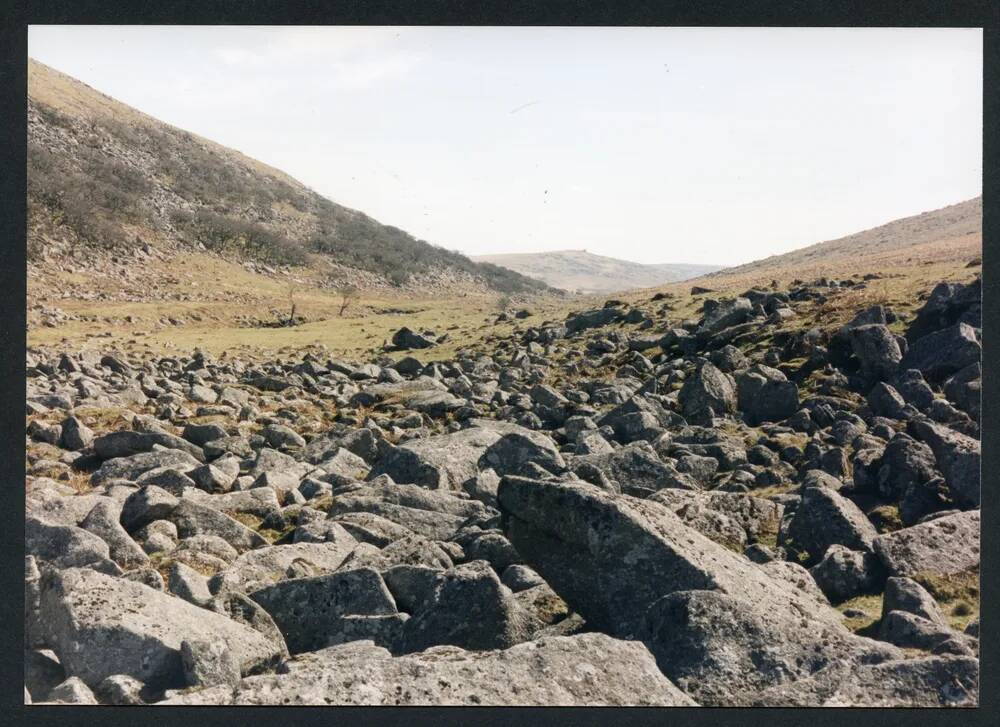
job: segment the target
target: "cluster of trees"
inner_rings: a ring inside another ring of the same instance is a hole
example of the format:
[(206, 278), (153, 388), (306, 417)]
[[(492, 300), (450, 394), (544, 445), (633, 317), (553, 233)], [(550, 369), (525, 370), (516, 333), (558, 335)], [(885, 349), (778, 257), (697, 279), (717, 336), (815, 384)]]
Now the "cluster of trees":
[(201, 208), (195, 212), (177, 211), (170, 216), (177, 229), (189, 239), (200, 243), (209, 250), (275, 264), (300, 264), (306, 261), (306, 253), (300, 245), (277, 232), (261, 224), (221, 214), (206, 208)]
[[(88, 147), (81, 147), (76, 156), (79, 167), (71, 165), (67, 159), (51, 152), (33, 141), (28, 144), (28, 201), (29, 223), (34, 222), (44, 213), (56, 224), (72, 229), (81, 241), (111, 249), (125, 242), (128, 236), (123, 228), (124, 224), (137, 222), (148, 216), (143, 197), (149, 190), (149, 181), (126, 165), (111, 159)], [(37, 240), (32, 240), (28, 252), (32, 258), (40, 253)]]

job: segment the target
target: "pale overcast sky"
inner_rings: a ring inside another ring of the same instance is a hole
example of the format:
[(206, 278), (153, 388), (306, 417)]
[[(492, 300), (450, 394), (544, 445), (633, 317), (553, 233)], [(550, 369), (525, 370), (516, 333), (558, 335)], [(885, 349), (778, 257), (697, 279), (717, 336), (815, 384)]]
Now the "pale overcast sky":
[(981, 193), (982, 33), (975, 29), (423, 28), (115, 26), (33, 26), (29, 31), (29, 55), (159, 119), (207, 137), (280, 168), (330, 198), (438, 245), (472, 254), (577, 249), (638, 261), (731, 264), (757, 259), (977, 196)]

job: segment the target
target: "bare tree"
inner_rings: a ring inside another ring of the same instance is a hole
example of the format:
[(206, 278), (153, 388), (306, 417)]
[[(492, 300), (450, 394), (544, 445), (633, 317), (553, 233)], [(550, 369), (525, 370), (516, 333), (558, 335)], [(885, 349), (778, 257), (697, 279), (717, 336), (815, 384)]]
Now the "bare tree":
[(290, 282), (288, 286), (288, 298), (290, 306), (290, 311), (286, 322), (286, 326), (294, 326), (295, 324), (296, 303), (294, 298), (296, 290), (294, 283)]
[(341, 303), (338, 315), (342, 317), (350, 304), (358, 298), (360, 294), (360, 290), (355, 285), (344, 285), (337, 288), (337, 292), (341, 297)]

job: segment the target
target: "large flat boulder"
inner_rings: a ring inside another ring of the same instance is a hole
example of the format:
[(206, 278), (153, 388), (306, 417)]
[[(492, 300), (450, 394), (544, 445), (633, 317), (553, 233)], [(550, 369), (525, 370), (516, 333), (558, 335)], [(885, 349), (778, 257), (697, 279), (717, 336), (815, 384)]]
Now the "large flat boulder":
[(274, 665), (281, 656), (281, 648), (259, 632), (237, 622), (136, 582), (108, 576), (89, 569), (70, 569), (47, 574), (43, 579), (41, 594), (41, 615), (48, 642), (69, 675), (77, 676), (94, 688), (106, 677), (116, 674), (130, 675), (154, 688), (184, 687), (185, 681), (180, 649), (183, 640), (202, 639), (224, 643), (234, 654), (243, 674), (254, 673)]
[(475, 477), (478, 471), (477, 462), (488, 447), (498, 440), (501, 434), (494, 430), (480, 427), (473, 427), (453, 433), (412, 440), (392, 449), (377, 461), (369, 474), (368, 480), (387, 473), (396, 483), (410, 483), (433, 489), (460, 490), (465, 482)]
[(840, 624), (840, 614), (797, 589), (794, 585), (775, 579), (749, 560), (712, 541), (688, 526), (664, 504), (609, 493), (589, 485), (507, 477), (502, 480), (498, 494), (507, 535), (525, 562), (536, 570), (552, 588), (593, 627), (629, 639), (641, 631), (649, 605), (672, 592), (686, 590), (715, 590), (767, 606), (778, 617), (805, 614), (821, 623)]
[(173, 697), (159, 704), (305, 705), (556, 706), (697, 706), (659, 672), (648, 650), (639, 642), (618, 640), (602, 634), (592, 633), (566, 637), (550, 637), (520, 644), (505, 650), (471, 652), (452, 646), (438, 646), (419, 653), (395, 658), (370, 642), (354, 642), (301, 656), (285, 668), (285, 673), (244, 679), (236, 688), (218, 687)]
[(948, 576), (963, 573), (979, 566), (980, 560), (980, 512), (976, 510), (940, 517), (921, 524), (878, 536), (873, 543), (875, 551), (885, 565), (890, 576)]
[(430, 490), (411, 485), (367, 485), (335, 497), (329, 511), (329, 517), (334, 518), (350, 513), (367, 513), (379, 516), (405, 528), (414, 533), (436, 540), (447, 540), (465, 523), (471, 519), (487, 518), (491, 512), (480, 502), (446, 492)]
[(121, 479), (134, 481), (141, 475), (151, 470), (162, 468), (171, 468), (183, 473), (193, 470), (200, 466), (201, 462), (186, 451), (175, 449), (160, 449), (106, 460), (91, 476), (91, 484), (97, 486), (113, 479)]
[[(624, 638), (639, 638), (649, 645), (662, 672), (699, 702), (717, 705), (746, 705), (761, 689), (809, 677), (826, 665), (831, 652), (860, 664), (902, 657), (896, 647), (855, 635), (844, 627), (841, 615), (827, 603), (804, 568), (784, 562), (760, 566), (714, 542), (687, 525), (663, 504), (610, 493), (592, 486), (509, 477), (500, 482), (499, 497), (508, 536), (526, 563), (536, 570), (572, 610), (580, 614), (590, 627)], [(812, 588), (802, 586), (797, 579), (799, 573)]]
[(224, 570), (216, 574), (209, 583), (209, 587), (214, 594), (229, 590), (250, 592), (285, 579), (303, 576), (317, 576), (335, 572), (357, 545), (357, 541), (337, 524), (331, 523), (338, 532), (334, 541), (298, 543), (268, 546), (242, 553)]
[(204, 461), (205, 457), (201, 447), (185, 439), (165, 432), (142, 432), (125, 430), (106, 434), (94, 439), (92, 445), (95, 453), (103, 459), (126, 457), (140, 453), (153, 451), (154, 446), (183, 451), (189, 454), (200, 461)]
[(772, 607), (716, 591), (677, 591), (656, 602), (647, 613), (647, 630), (643, 635), (663, 672), (675, 683), (704, 706), (748, 706), (762, 689), (809, 678), (838, 656), (848, 657), (855, 664), (875, 662), (902, 657), (902, 652), (888, 644), (856, 636), (839, 624), (822, 623), (804, 614), (797, 617), (787, 612), (775, 611)]

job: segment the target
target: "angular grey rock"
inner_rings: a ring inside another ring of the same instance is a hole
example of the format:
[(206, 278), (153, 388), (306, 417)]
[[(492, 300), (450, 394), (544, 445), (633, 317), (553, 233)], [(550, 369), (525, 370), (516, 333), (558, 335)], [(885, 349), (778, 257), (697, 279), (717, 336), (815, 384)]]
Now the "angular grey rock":
[(953, 326), (924, 336), (911, 343), (900, 364), (901, 370), (912, 369), (918, 370), (930, 381), (940, 381), (964, 368), (981, 360), (982, 348), (974, 328), (966, 323), (959, 323)]
[(149, 485), (156, 486), (179, 497), (187, 489), (191, 489), (196, 486), (194, 480), (182, 472), (172, 467), (158, 467), (147, 471), (136, 478), (136, 484), (141, 487)]
[[(737, 543), (774, 542), (777, 537), (783, 514), (784, 506), (770, 500), (754, 496), (719, 491), (705, 492), (671, 489), (664, 489), (652, 495), (649, 499), (667, 506), (686, 523), (714, 541), (735, 549)], [(733, 538), (729, 536), (734, 528), (742, 534)]]
[(795, 414), (799, 407), (798, 385), (788, 380), (781, 371), (761, 364), (756, 364), (737, 375), (738, 408), (743, 412), (748, 424), (755, 425), (765, 422), (774, 422), (781, 421)]
[(138, 543), (130, 536), (120, 523), (122, 504), (108, 498), (103, 498), (91, 510), (81, 523), (81, 528), (102, 538), (109, 545), (109, 557), (126, 570), (144, 566), (149, 563), (149, 558)]
[(392, 337), (392, 345), (399, 349), (421, 349), (433, 347), (437, 344), (437, 340), (432, 337), (417, 333), (406, 327), (403, 327), (395, 332)]
[(157, 445), (166, 449), (183, 451), (200, 461), (204, 461), (204, 454), (201, 447), (174, 435), (158, 432), (119, 431), (100, 436), (93, 440), (92, 446), (95, 452), (100, 458), (105, 460), (128, 457), (138, 454), (152, 452)]
[(25, 517), (25, 554), (34, 556), (38, 561), (47, 563), (56, 568), (95, 567), (106, 569), (106, 564), (111, 564), (109, 557), (109, 546), (103, 539), (85, 530), (76, 527), (50, 524), (33, 517)]
[(158, 591), (166, 591), (166, 586), (163, 577), (157, 570), (151, 567), (145, 567), (131, 570), (126, 572), (122, 577), (126, 579), (141, 584)]
[(330, 516), (337, 519), (346, 513), (370, 513), (386, 519), (416, 534), (435, 540), (449, 540), (469, 518), (464, 516), (451, 514), (444, 512), (388, 502), (377, 496), (351, 495), (336, 497), (330, 509)]
[(127, 580), (113, 578), (88, 569), (68, 569), (43, 577), (41, 604), (50, 642), (67, 672), (94, 686), (112, 674), (128, 674), (152, 687), (180, 687), (185, 685), (179, 645), (186, 639), (199, 638), (227, 643), (236, 655), (244, 674), (262, 670), (276, 663), (281, 651), (256, 631), (179, 599)]
[[(330, 523), (342, 528), (360, 542), (372, 544), (379, 549), (394, 541), (413, 535), (413, 531), (388, 519), (372, 513), (361, 511), (348, 511), (331, 515)], [(303, 528), (297, 528), (296, 537)]]
[(982, 364), (978, 362), (963, 369), (955, 374), (946, 381), (943, 388), (946, 398), (956, 406), (978, 422), (981, 417)]
[(373, 479), (386, 473), (397, 483), (410, 483), (434, 489), (461, 490), (464, 483), (477, 476), (477, 462), (489, 446), (495, 443), (502, 436), (497, 431), (482, 427), (473, 427), (453, 433), (412, 440), (390, 450), (375, 463), (367, 477)]
[(189, 424), (185, 426), (182, 435), (184, 439), (200, 447), (202, 447), (209, 442), (227, 437), (228, 433), (221, 425), (214, 423), (209, 423), (205, 424)]
[(544, 583), (544, 580), (534, 570), (527, 566), (522, 564), (512, 564), (505, 569), (501, 575), (501, 582), (515, 593), (526, 590)]
[(822, 560), (808, 570), (821, 590), (832, 602), (837, 603), (848, 600), (858, 595), (874, 590), (884, 573), (881, 563), (873, 553), (854, 550), (842, 545), (834, 544), (828, 548)]
[(706, 314), (698, 330), (699, 334), (706, 337), (730, 327), (744, 322), (752, 316), (752, 305), (749, 299), (741, 297), (730, 300), (720, 301), (710, 310)]
[(208, 609), (218, 614), (222, 615), (263, 635), (283, 658), (288, 656), (288, 650), (284, 638), (271, 616), (258, 604), (243, 593), (232, 591), (224, 591), (215, 595), (208, 605)]
[(678, 395), (678, 401), (685, 417), (703, 420), (709, 409), (715, 416), (735, 412), (737, 397), (735, 384), (730, 376), (722, 372), (711, 363), (705, 362), (693, 376), (685, 381)]
[(476, 536), (470, 541), (461, 540), (464, 551), (464, 556), (467, 561), (482, 560), (488, 562), (495, 572), (500, 575), (511, 565), (520, 563), (521, 559), (512, 545), (499, 531), (486, 531)]
[(431, 567), (426, 565), (402, 564), (397, 564), (382, 570), (382, 576), (396, 603), (399, 610), (411, 613), (416, 612), (432, 592), (438, 577), (446, 568)]
[(935, 397), (933, 391), (924, 379), (921, 373), (915, 369), (902, 370), (895, 382), (895, 388), (905, 401), (919, 410), (924, 410), (932, 403)]
[(594, 454), (574, 456), (568, 464), (570, 470), (575, 472), (583, 479), (591, 481), (582, 470), (583, 466), (595, 467), (620, 491), (631, 493), (637, 488), (650, 491), (656, 491), (665, 488), (695, 489), (697, 486), (693, 480), (678, 472), (672, 464), (661, 460), (654, 448), (647, 442), (642, 441), (629, 444), (604, 454)]
[(424, 652), (395, 658), (386, 650), (368, 642), (355, 642), (304, 655), (288, 666), (285, 673), (244, 679), (235, 690), (222, 687), (175, 696), (158, 704), (169, 705), (198, 704), (350, 705), (503, 706), (697, 706), (658, 671), (651, 655), (640, 642), (616, 640), (603, 634), (591, 633), (574, 636), (545, 638), (517, 645), (502, 651), (468, 652), (452, 646), (435, 647)]
[(966, 507), (979, 507), (981, 500), (980, 488), (981, 448), (980, 441), (955, 431), (945, 426), (924, 420), (913, 420), (909, 426), (913, 434), (922, 441), (929, 445), (934, 454), (938, 469), (944, 474), (949, 490), (957, 504)]
[(70, 678), (53, 688), (48, 694), (47, 701), (63, 704), (97, 705), (98, 702), (92, 690), (80, 679), (74, 676)]
[(208, 578), (181, 562), (174, 561), (170, 566), (167, 582), (167, 587), (170, 593), (196, 606), (205, 607), (211, 599), (212, 595), (208, 588)]
[(63, 447), (72, 451), (76, 451), (84, 449), (90, 446), (94, 439), (94, 434), (92, 430), (81, 422), (77, 417), (71, 416), (62, 422), (61, 429), (61, 443)]
[(852, 501), (825, 487), (810, 487), (803, 489), (800, 502), (783, 535), (783, 543), (801, 553), (808, 553), (811, 561), (816, 562), (822, 559), (829, 547), (835, 544), (843, 545), (851, 549), (871, 552), (878, 533), (872, 523)]
[(751, 562), (713, 542), (686, 525), (664, 505), (620, 495), (612, 495), (591, 486), (508, 477), (501, 482), (499, 496), (507, 535), (527, 564), (534, 568), (573, 610), (581, 614), (592, 627), (630, 638), (641, 631), (648, 606), (669, 592), (696, 589), (719, 590), (768, 607), (775, 614), (804, 614), (823, 623), (840, 624), (840, 614), (786, 583), (775, 580)]
[(537, 432), (525, 431), (505, 434), (485, 450), (479, 461), (479, 469), (491, 468), (501, 477), (508, 474), (519, 474), (530, 470), (529, 465), (537, 465), (554, 474), (563, 472), (566, 466), (565, 462), (553, 441), (545, 435)]
[[(884, 615), (879, 626), (879, 638), (902, 648), (911, 648), (932, 651), (943, 645), (947, 653), (953, 653), (961, 655), (974, 655), (973, 647), (975, 640), (953, 630), (949, 626), (931, 621), (909, 612), (896, 610), (891, 610)], [(945, 643), (953, 641), (954, 645)]]
[[(127, 532), (134, 532), (155, 521), (166, 519), (177, 505), (179, 500), (175, 497), (161, 488), (150, 485), (142, 488), (128, 496), (124, 502), (120, 516), (120, 522)], [(176, 528), (174, 535), (176, 537)]]
[(566, 319), (565, 324), (567, 334), (573, 334), (586, 329), (603, 326), (615, 321), (621, 316), (621, 312), (615, 308), (611, 307), (590, 310), (572, 315)]
[(291, 577), (301, 577), (292, 574), (305, 572), (309, 576), (318, 576), (332, 573), (338, 569), (358, 543), (350, 534), (342, 530), (336, 540), (319, 543), (301, 543), (269, 546), (247, 551), (238, 556), (227, 568), (209, 579), (209, 589), (216, 594), (230, 590), (251, 592)]
[(816, 673), (813, 677), (762, 691), (752, 702), (752, 706), (773, 707), (777, 706), (796, 707), (818, 706), (831, 707), (972, 707), (978, 705), (979, 664), (976, 658), (948, 656), (929, 656), (918, 658), (886, 661), (878, 664), (856, 664), (844, 659), (837, 659)]
[(66, 672), (53, 653), (47, 649), (42, 650), (24, 650), (24, 687), (33, 695), (35, 700), (44, 700), (51, 690), (66, 680)]
[(396, 565), (420, 565), (440, 569), (449, 568), (453, 566), (452, 557), (440, 546), (444, 545), (418, 535), (409, 535), (391, 543), (380, 550), (358, 547), (344, 561), (342, 568), (372, 567), (381, 571)]
[(215, 535), (223, 539), (240, 553), (267, 545), (267, 541), (261, 536), (236, 520), (210, 507), (196, 503), (188, 499), (181, 499), (165, 518), (176, 524), (181, 539), (195, 535)]
[(878, 536), (874, 543), (874, 549), (885, 565), (890, 576), (916, 577), (930, 575), (955, 575), (978, 567), (980, 560), (980, 511), (968, 511), (942, 517), (921, 524)]
[(119, 674), (107, 677), (94, 689), (100, 703), (115, 706), (140, 706), (146, 703), (143, 695), (145, 684), (131, 676)]
[(933, 597), (921, 586), (916, 581), (906, 577), (892, 577), (887, 580), (883, 596), (882, 619), (891, 611), (903, 611), (911, 613), (938, 624), (945, 625), (947, 621)]
[(198, 467), (187, 474), (197, 487), (209, 493), (224, 493), (230, 490), (236, 478), (209, 463)]
[(304, 439), (296, 432), (287, 426), (278, 424), (269, 424), (260, 432), (269, 446), (279, 450), (290, 449), (299, 449), (305, 447), (306, 443)]
[(183, 538), (171, 554), (177, 558), (186, 552), (199, 553), (212, 556), (228, 564), (233, 562), (238, 556), (237, 551), (223, 539), (214, 535), (195, 535)]
[(271, 615), (284, 637), (290, 652), (314, 651), (323, 648), (342, 633), (341, 620), (346, 615), (391, 615), (397, 613), (395, 602), (378, 572), (370, 568), (359, 568), (316, 577), (285, 580), (247, 594)]
[(878, 463), (875, 482), (879, 495), (890, 500), (900, 500), (910, 488), (922, 486), (933, 480), (938, 475), (933, 451), (926, 445), (903, 433), (898, 433), (891, 439)]
[(496, 574), (485, 561), (473, 561), (448, 570), (438, 575), (429, 595), (404, 627), (402, 650), (406, 652), (421, 651), (432, 646), (447, 644), (473, 650), (483, 650), (505, 648), (529, 640), (541, 624), (520, 606), (509, 589), (502, 585)]
[[(853, 352), (860, 363), (862, 376), (871, 381), (887, 381), (892, 379), (900, 365), (903, 356), (897, 339), (885, 325), (877, 323), (857, 326), (850, 329), (848, 334)], [(912, 367), (904, 364), (904, 369)]]
[(890, 385), (884, 382), (877, 382), (867, 395), (866, 401), (874, 414), (892, 419), (903, 419), (906, 412), (906, 403), (898, 391)]
[(811, 677), (829, 663), (831, 653), (849, 657), (856, 662), (878, 662), (903, 656), (899, 650), (887, 644), (856, 636), (841, 626), (811, 620), (808, 613), (781, 615), (750, 601), (719, 591), (692, 590), (674, 592), (653, 604), (649, 610), (644, 638), (665, 675), (704, 706), (747, 706), (755, 700), (762, 689)]
[(225, 642), (193, 639), (181, 641), (180, 650), (185, 679), (190, 687), (209, 687), (217, 685), (226, 685), (235, 686), (240, 681), (241, 675), (240, 665), (233, 652)]
[(187, 452), (175, 449), (165, 449), (152, 451), (106, 460), (91, 476), (91, 483), (96, 486), (114, 479), (121, 479), (134, 481), (141, 475), (147, 471), (162, 467), (176, 469), (184, 474), (198, 467), (201, 463)]

